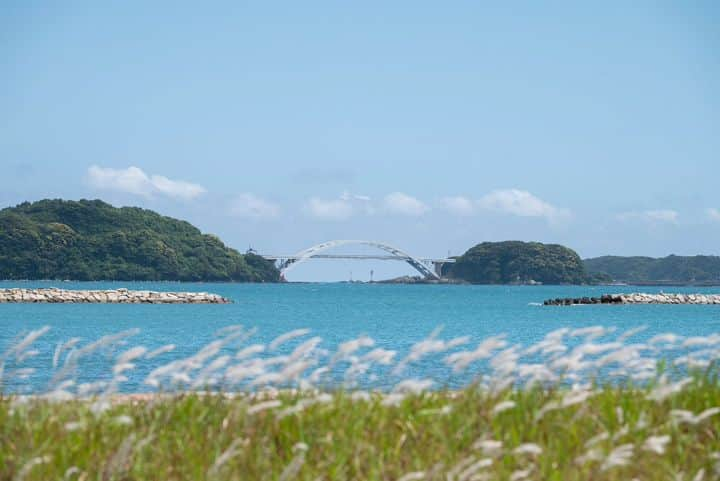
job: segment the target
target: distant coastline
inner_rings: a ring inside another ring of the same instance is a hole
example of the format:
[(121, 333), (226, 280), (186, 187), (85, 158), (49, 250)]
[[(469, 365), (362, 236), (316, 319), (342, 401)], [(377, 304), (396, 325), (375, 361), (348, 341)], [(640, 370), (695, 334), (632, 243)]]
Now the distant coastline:
[(684, 256), (671, 255), (661, 258), (656, 258), (640, 256), (606, 256), (584, 259), (583, 264), (588, 274), (613, 281), (642, 286), (713, 286), (720, 285), (720, 257), (708, 255)]
[[(190, 282), (214, 283), (229, 282), (276, 283), (285, 281), (273, 258), (265, 258), (250, 250), (243, 254), (227, 246), (216, 236), (204, 233), (187, 222), (164, 216), (149, 210), (132, 207), (117, 208), (100, 200), (71, 201), (56, 199), (21, 204), (0, 210), (0, 277), (6, 282), (29, 282), (42, 280), (56, 282)], [(407, 284), (549, 285), (715, 286), (720, 286), (720, 256), (668, 256), (663, 258), (608, 256), (583, 259), (572, 249), (562, 245), (512, 240), (497, 242), (481, 242), (443, 264), (428, 278), (408, 276), (376, 281), (382, 283)]]
[[(418, 276), (400, 276), (393, 278), (370, 281), (355, 280), (351, 281), (290, 281), (268, 282), (225, 281), (209, 280), (190, 281), (168, 280), (121, 280), (105, 279), (91, 280), (69, 279), (60, 280), (56, 279), (0, 279), (0, 283), (14, 284), (43, 283), (80, 283), (95, 284), (99, 283), (124, 285), (128, 283), (151, 284), (365, 284), (452, 285), (473, 285), (469, 282), (456, 279), (444, 279), (438, 280), (424, 279)], [(503, 283), (475, 283), (475, 285), (524, 286), (576, 286), (643, 287), (720, 287), (720, 280), (716, 281), (696, 282), (661, 281), (633, 282), (599, 282), (575, 284), (571, 283), (519, 283), (515, 282)]]

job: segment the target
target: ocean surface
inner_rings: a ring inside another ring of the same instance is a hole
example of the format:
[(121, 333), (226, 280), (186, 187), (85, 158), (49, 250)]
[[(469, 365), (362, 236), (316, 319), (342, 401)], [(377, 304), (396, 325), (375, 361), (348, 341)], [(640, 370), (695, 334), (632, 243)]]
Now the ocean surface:
[[(140, 344), (151, 350), (167, 344), (175, 344), (176, 348), (153, 359), (138, 362), (136, 368), (126, 373), (128, 380), (120, 389), (124, 391), (147, 391), (143, 380), (152, 367), (191, 355), (216, 338), (217, 330), (238, 324), (257, 330), (247, 343), (267, 343), (282, 334), (295, 329), (308, 328), (311, 336), (322, 337), (320, 347), (331, 351), (343, 342), (365, 334), (375, 340), (375, 346), (406, 353), (412, 344), (424, 339), (437, 328), (442, 327), (440, 337), (447, 339), (459, 336), (470, 336), (472, 345), (490, 336), (506, 333), (508, 342), (527, 346), (542, 339), (549, 332), (562, 327), (576, 328), (597, 325), (617, 328), (618, 332), (641, 326), (648, 328), (632, 338), (639, 342), (658, 334), (670, 332), (686, 336), (704, 336), (720, 332), (720, 305), (590, 305), (566, 307), (547, 307), (540, 305), (545, 298), (599, 296), (605, 293), (634, 292), (655, 292), (718, 293), (720, 289), (692, 287), (574, 286), (492, 286), (363, 284), (329, 283), (247, 284), (71, 282), (0, 282), (0, 287), (59, 287), (67, 289), (109, 289), (123, 287), (140, 290), (213, 292), (231, 299), (234, 303), (225, 305), (37, 304), (0, 304), (0, 352), (4, 352), (31, 330), (47, 325), (52, 328), (32, 345), (38, 352), (16, 365), (6, 362), (4, 390), (18, 392), (39, 392), (45, 389), (53, 371), (53, 355), (58, 344), (74, 337), (81, 338), (78, 347), (104, 336), (134, 328), (140, 331), (126, 340), (126, 345), (105, 351), (85, 361), (78, 375), (78, 381), (90, 382), (106, 376), (118, 352)], [(408, 375), (416, 378), (448, 376), (446, 366), (436, 356), (410, 366)], [(283, 344), (277, 351), (290, 352), (301, 339)], [(35, 372), (23, 374), (22, 368), (34, 368)], [(11, 376), (13, 370), (21, 376)]]

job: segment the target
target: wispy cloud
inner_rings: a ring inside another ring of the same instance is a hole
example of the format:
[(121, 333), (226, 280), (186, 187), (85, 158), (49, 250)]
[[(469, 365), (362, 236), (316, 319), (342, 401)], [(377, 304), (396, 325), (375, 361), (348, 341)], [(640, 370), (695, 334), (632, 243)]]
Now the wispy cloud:
[(454, 215), (463, 216), (471, 216), (475, 211), (475, 205), (473, 201), (463, 196), (451, 196), (442, 198), (440, 202), (443, 209)]
[(104, 168), (94, 165), (88, 169), (87, 176), (88, 183), (94, 188), (128, 193), (149, 198), (159, 195), (185, 200), (192, 200), (207, 191), (200, 185), (180, 180), (173, 180), (161, 175), (148, 175), (140, 168), (133, 166), (123, 169)]
[(153, 175), (149, 178), (152, 184), (158, 192), (167, 196), (185, 199), (192, 199), (202, 194), (206, 191), (203, 187), (197, 184), (179, 180), (172, 180), (166, 177), (158, 175)]
[(317, 197), (310, 198), (305, 204), (304, 208), (305, 212), (313, 217), (320, 219), (339, 221), (348, 219), (357, 214), (373, 215), (374, 209), (371, 203), (371, 197), (345, 191), (336, 199), (324, 199)]
[(231, 207), (231, 214), (238, 217), (250, 219), (268, 219), (277, 217), (280, 213), (280, 207), (273, 203), (251, 193), (242, 193), (235, 198)]
[(492, 191), (480, 198), (477, 204), (480, 208), (492, 211), (499, 212), (522, 217), (535, 217), (544, 218), (549, 221), (554, 222), (569, 218), (571, 214), (569, 210), (557, 207), (539, 198), (527, 191), (518, 189), (504, 189)]
[(341, 199), (334, 199), (326, 200), (315, 197), (311, 197), (305, 204), (305, 211), (311, 216), (319, 219), (340, 221), (348, 219), (353, 215), (354, 211), (352, 204), (348, 201)]
[(341, 194), (340, 198), (345, 201), (356, 201), (367, 202), (372, 201), (370, 197), (365, 195), (353, 194), (347, 191), (345, 191)]
[(720, 209), (716, 208), (709, 208), (707, 209), (706, 210), (706, 215), (711, 221), (720, 222)]
[(401, 192), (395, 192), (385, 196), (383, 200), (383, 206), (386, 211), (394, 214), (419, 217), (429, 210), (428, 206), (416, 198)]
[(637, 220), (655, 223), (677, 223), (680, 214), (677, 211), (669, 209), (657, 209), (659, 210), (630, 211), (621, 213), (616, 216), (619, 221), (630, 221)]

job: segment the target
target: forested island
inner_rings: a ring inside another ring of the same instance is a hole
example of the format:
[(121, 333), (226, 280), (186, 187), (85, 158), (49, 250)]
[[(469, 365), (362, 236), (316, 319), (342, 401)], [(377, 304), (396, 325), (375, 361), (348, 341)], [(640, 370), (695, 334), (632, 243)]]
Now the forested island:
[(272, 262), (253, 254), (242, 254), (228, 247), (216, 236), (204, 234), (190, 223), (161, 215), (153, 211), (134, 207), (117, 208), (100, 200), (42, 200), (0, 210), (0, 279), (41, 279), (104, 280), (277, 282), (280, 278), (279, 272)]
[(483, 242), (473, 247), (457, 258), (455, 263), (445, 265), (443, 271), (445, 277), (476, 284), (583, 284), (599, 280), (588, 275), (581, 259), (575, 251), (562, 245), (535, 242), (505, 241), (503, 242)]
[(593, 275), (607, 277), (615, 281), (631, 284), (655, 284), (659, 285), (668, 284), (701, 284), (716, 285), (720, 284), (720, 257), (700, 255), (696, 256), (681, 256), (671, 255), (663, 258), (641, 257), (602, 256), (583, 260), (586, 270)]
[(720, 285), (720, 256), (681, 256), (671, 255), (663, 258), (606, 256), (581, 260), (575, 251), (562, 245), (515, 241), (499, 242), (483, 242), (471, 248), (462, 255), (457, 257), (455, 264), (446, 264), (443, 269), (443, 276), (454, 281), (482, 284), (601, 284), (618, 283), (656, 285)]

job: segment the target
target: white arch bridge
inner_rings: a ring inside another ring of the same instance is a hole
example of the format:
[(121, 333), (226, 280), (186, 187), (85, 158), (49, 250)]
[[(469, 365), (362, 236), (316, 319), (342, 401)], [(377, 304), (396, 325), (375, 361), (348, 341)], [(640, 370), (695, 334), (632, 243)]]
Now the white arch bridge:
[[(383, 242), (362, 240), (333, 240), (316, 245), (292, 255), (260, 255), (264, 258), (275, 262), (282, 275), (292, 268), (311, 259), (343, 259), (366, 260), (395, 260), (407, 262), (423, 276), (427, 279), (440, 279), (442, 266), (447, 263), (454, 263), (456, 259), (448, 258), (421, 258), (415, 257), (397, 248)], [(385, 254), (356, 255), (352, 254), (325, 254), (324, 251), (346, 245), (361, 245), (373, 247), (385, 252)]]

